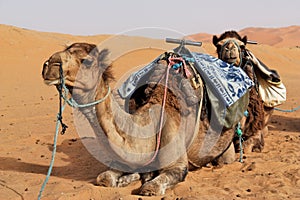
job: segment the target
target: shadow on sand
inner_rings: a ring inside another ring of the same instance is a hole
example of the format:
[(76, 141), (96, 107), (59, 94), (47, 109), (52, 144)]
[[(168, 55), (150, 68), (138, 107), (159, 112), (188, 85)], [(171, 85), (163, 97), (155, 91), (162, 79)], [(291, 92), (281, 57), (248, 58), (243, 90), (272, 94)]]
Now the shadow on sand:
[(272, 115), (269, 125), (269, 130), (281, 131), (294, 132), (300, 132), (300, 118), (295, 118), (286, 116), (278, 115)]
[[(61, 153), (65, 154), (67, 158), (59, 158), (69, 164), (62, 166), (55, 166), (55, 161), (51, 175), (54, 176), (74, 180), (86, 181), (90, 181), (95, 180), (99, 173), (104, 171), (108, 168), (92, 156), (86, 149), (82, 143), (80, 139), (73, 139), (69, 140), (64, 140), (61, 145), (57, 145), (57, 153)], [(28, 173), (45, 174), (46, 176), (49, 166), (49, 165), (43, 165), (31, 163), (24, 162), (19, 159), (11, 157), (0, 157), (0, 171), (15, 171)], [(52, 144), (46, 144), (51, 152), (53, 148)], [(48, 158), (49, 163), (50, 164), (50, 158)], [(55, 159), (57, 159), (57, 155)]]

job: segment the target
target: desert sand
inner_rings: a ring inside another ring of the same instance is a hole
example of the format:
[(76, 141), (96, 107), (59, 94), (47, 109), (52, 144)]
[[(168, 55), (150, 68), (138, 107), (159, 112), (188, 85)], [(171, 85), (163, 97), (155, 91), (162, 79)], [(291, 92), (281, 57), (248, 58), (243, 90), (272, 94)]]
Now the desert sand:
[[(152, 197), (144, 197), (133, 194), (142, 185), (139, 181), (124, 188), (107, 188), (94, 185), (96, 176), (105, 169), (104, 165), (90, 155), (81, 142), (73, 124), (72, 108), (67, 107), (63, 116), (64, 121), (69, 127), (64, 135), (58, 135), (57, 152), (52, 173), (48, 183), (43, 193), (42, 199), (48, 200), (57, 199), (61, 200), (72, 199), (85, 200), (120, 199), (124, 200), (151, 199), (245, 199), (300, 199), (300, 111), (289, 113), (275, 111), (269, 126), (269, 133), (265, 138), (265, 149), (260, 153), (244, 154), (244, 163), (235, 162), (221, 168), (205, 167), (199, 170), (190, 172), (185, 181), (179, 184), (172, 190), (168, 190), (164, 196)], [(47, 172), (51, 158), (56, 116), (58, 109), (58, 94), (55, 88), (47, 86), (43, 83), (41, 73), (43, 62), (53, 53), (63, 49), (74, 42), (89, 42), (97, 44), (112, 37), (108, 35), (86, 36), (76, 36), (53, 33), (45, 33), (4, 25), (0, 25), (0, 135), (0, 200), (29, 200), (36, 199)], [(290, 109), (300, 106), (300, 26), (294, 26), (283, 28), (272, 29), (252, 28), (244, 29), (239, 33), (248, 35), (250, 40), (257, 40), (260, 45), (248, 45), (249, 49), (268, 66), (278, 71), (287, 89), (287, 102), (279, 107), (283, 109)], [(122, 80), (133, 70), (151, 61), (164, 51), (177, 45), (165, 45), (164, 41), (130, 36), (121, 36), (122, 40), (127, 42), (121, 45), (117, 41), (111, 40), (105, 46), (111, 49), (113, 55), (114, 73), (117, 80)], [(212, 34), (198, 34), (189, 37), (204, 41), (202, 49), (193, 48), (193, 51), (201, 51), (215, 55), (215, 49), (211, 43)], [(137, 49), (138, 45), (144, 48)]]

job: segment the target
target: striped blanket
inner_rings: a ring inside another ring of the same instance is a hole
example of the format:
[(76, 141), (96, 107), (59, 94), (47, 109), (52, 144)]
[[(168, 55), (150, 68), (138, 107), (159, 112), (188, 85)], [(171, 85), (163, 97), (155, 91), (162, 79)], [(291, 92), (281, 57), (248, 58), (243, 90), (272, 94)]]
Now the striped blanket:
[(221, 60), (210, 55), (192, 52), (192, 55), (195, 60), (195, 66), (198, 71), (201, 75), (207, 85), (210, 89), (216, 96), (220, 100), (228, 107), (230, 106), (243, 96), (247, 92), (249, 88), (253, 86), (253, 82), (241, 68), (229, 64)]
[[(204, 81), (206, 85), (223, 104), (227, 107), (231, 106), (245, 94), (246, 94), (249, 88), (253, 86), (253, 82), (251, 80), (242, 69), (229, 64), (219, 59), (209, 55), (200, 53), (191, 52), (193, 62), (194, 60), (194, 65), (200, 74)], [(138, 86), (141, 79), (145, 78), (149, 71), (155, 67), (157, 62), (160, 57), (156, 59), (145, 67), (134, 73), (128, 78), (118, 90), (119, 93), (122, 98), (128, 98), (135, 90)]]

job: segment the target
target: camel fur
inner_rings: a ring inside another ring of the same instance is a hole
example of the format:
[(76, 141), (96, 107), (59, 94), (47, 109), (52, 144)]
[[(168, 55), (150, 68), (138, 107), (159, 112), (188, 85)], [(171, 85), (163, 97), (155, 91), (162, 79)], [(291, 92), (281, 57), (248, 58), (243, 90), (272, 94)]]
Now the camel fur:
[[(198, 130), (194, 131), (196, 114), (199, 103), (189, 106), (183, 102), (184, 98), (178, 98), (174, 91), (178, 89), (176, 85), (168, 90), (164, 112), (164, 121), (160, 141), (156, 140), (159, 127), (161, 106), (163, 101), (165, 86), (158, 84), (153, 85), (149, 84), (143, 92), (149, 95), (140, 104), (136, 104), (130, 114), (121, 109), (111, 92), (102, 102), (91, 108), (80, 109), (92, 126), (102, 146), (99, 151), (104, 151), (103, 156), (108, 155), (112, 164), (105, 163), (109, 168), (104, 172), (100, 173), (96, 180), (97, 185), (111, 187), (123, 187), (134, 181), (142, 179), (142, 185), (138, 193), (147, 196), (164, 194), (166, 190), (173, 187), (180, 182), (184, 181), (189, 169), (198, 169), (222, 155), (229, 148), (235, 133), (234, 127), (224, 128), (218, 134), (210, 125), (208, 115), (203, 112)], [(67, 87), (71, 92), (74, 99), (82, 104), (91, 102), (106, 96), (110, 83), (114, 79), (111, 71), (112, 67), (108, 60), (109, 51), (106, 49), (99, 51), (96, 45), (84, 43), (75, 43), (62, 51), (54, 53), (44, 64), (42, 74), (45, 83), (49, 85), (60, 85), (59, 65), (63, 70), (63, 77)], [(208, 133), (219, 137), (211, 149), (206, 149), (206, 144), (203, 142)], [(160, 62), (155, 69), (165, 71), (167, 67), (167, 62)], [(204, 91), (205, 85), (199, 88), (200, 99), (205, 98)], [(160, 142), (158, 154), (151, 162), (158, 142)], [(170, 73), (170, 80), (175, 78), (179, 75)], [(197, 133), (191, 136), (187, 133)], [(189, 124), (183, 128), (182, 124)], [(99, 129), (103, 130), (103, 134), (100, 133)], [(205, 104), (202, 110), (206, 108)]]
[[(212, 41), (217, 49), (218, 57), (224, 61), (230, 64), (241, 67), (247, 74), (252, 80), (255, 83), (256, 87), (251, 88), (250, 93), (250, 102), (248, 108), (248, 116), (245, 116), (242, 121), (243, 139), (244, 140), (243, 145), (244, 151), (247, 153), (254, 151), (257, 152), (262, 152), (264, 145), (264, 135), (266, 135), (268, 131), (268, 123), (271, 116), (273, 112), (274, 108), (264, 106), (263, 100), (259, 94), (257, 85), (259, 84), (257, 80), (258, 70), (255, 69), (255, 64), (246, 58), (246, 52), (247, 36), (242, 37), (235, 31), (226, 31), (218, 37), (214, 34)], [(238, 138), (236, 138), (235, 146), (237, 151), (239, 151)]]

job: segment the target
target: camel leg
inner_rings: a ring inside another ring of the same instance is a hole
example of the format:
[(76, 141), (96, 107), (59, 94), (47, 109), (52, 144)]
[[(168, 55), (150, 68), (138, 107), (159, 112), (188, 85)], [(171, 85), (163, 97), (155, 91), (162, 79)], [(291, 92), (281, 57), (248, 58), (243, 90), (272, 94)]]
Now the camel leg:
[(118, 181), (121, 176), (122, 176), (123, 172), (122, 172), (115, 170), (111, 169), (109, 170), (108, 170), (99, 174), (96, 180), (96, 184), (100, 186), (111, 187), (117, 187), (118, 185)]
[(124, 173), (120, 171), (110, 169), (98, 175), (96, 182), (96, 184), (100, 186), (111, 187), (124, 187), (128, 185), (133, 182), (140, 180), (141, 177), (139, 173), (133, 173), (125, 174), (124, 176)]
[(264, 124), (263, 133), (265, 137), (268, 133), (268, 124), (273, 113), (274, 109), (273, 107), (268, 107), (264, 106), (264, 114), (265, 112), (264, 117)]
[(225, 164), (230, 164), (234, 162), (236, 160), (235, 155), (235, 150), (233, 142), (231, 142), (231, 143), (227, 150), (219, 157), (213, 161), (213, 165), (215, 165), (221, 167)]
[(142, 183), (143, 184), (155, 178), (159, 173), (158, 171), (153, 171), (151, 172), (142, 173), (141, 175), (141, 179)]
[(263, 149), (264, 145), (264, 141), (263, 130), (258, 130), (254, 135), (250, 137), (244, 142), (243, 143), (243, 147), (244, 153), (257, 152), (261, 152)]
[(244, 151), (245, 153), (256, 152), (260, 152), (263, 150), (264, 146), (264, 138), (268, 133), (268, 124), (272, 114), (273, 114), (274, 108), (264, 106), (264, 126), (262, 130), (259, 130), (250, 137), (243, 143)]
[[(247, 140), (242, 143), (243, 148), (243, 152), (247, 154), (251, 153), (254, 145), (253, 140), (252, 138), (248, 138)], [(240, 150), (239, 148), (238, 150)]]
[(261, 152), (263, 150), (264, 146), (264, 134), (263, 130), (259, 130), (261, 131), (258, 131), (256, 135), (253, 137), (255, 137), (254, 140), (254, 144), (252, 150), (254, 152)]
[(140, 192), (141, 195), (147, 196), (160, 195), (164, 195), (166, 190), (173, 187), (180, 182), (184, 181), (185, 178), (188, 172), (188, 165), (187, 158), (185, 155), (183, 160), (182, 158), (176, 161), (176, 164), (165, 169), (161, 170), (159, 175), (150, 181), (147, 182), (142, 185)]
[(228, 149), (223, 153), (221, 157), (222, 157), (222, 162), (223, 160), (224, 164), (230, 164), (234, 162), (235, 160), (235, 154), (234, 145), (232, 141)]
[[(162, 134), (163, 136), (161, 143), (161, 148), (158, 157), (161, 169), (158, 176), (142, 185), (140, 192), (141, 195), (149, 196), (156, 195), (161, 195), (165, 194), (166, 189), (173, 187), (180, 182), (184, 181), (185, 178), (188, 172), (188, 162), (186, 150), (185, 145), (185, 134), (178, 131), (178, 124), (175, 123), (175, 120), (167, 121)], [(172, 143), (169, 142), (172, 141)], [(163, 166), (166, 165), (166, 167)]]
[(139, 173), (134, 173), (130, 174), (124, 175), (119, 178), (117, 183), (117, 187), (124, 187), (128, 185), (133, 182), (140, 180), (141, 177)]
[[(264, 106), (264, 126), (262, 130), (260, 130), (251, 137), (252, 142), (251, 149), (252, 152), (260, 152), (263, 150), (264, 146), (264, 138), (268, 133), (268, 124), (272, 114), (273, 114), (274, 108), (270, 107), (268, 107)], [(246, 143), (245, 146), (247, 145)]]

